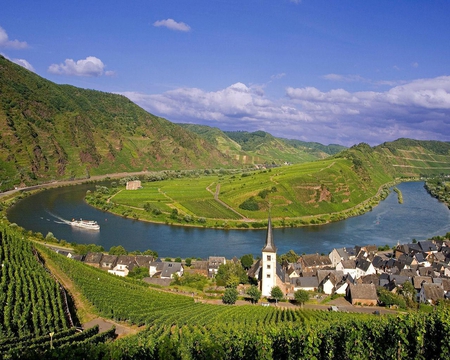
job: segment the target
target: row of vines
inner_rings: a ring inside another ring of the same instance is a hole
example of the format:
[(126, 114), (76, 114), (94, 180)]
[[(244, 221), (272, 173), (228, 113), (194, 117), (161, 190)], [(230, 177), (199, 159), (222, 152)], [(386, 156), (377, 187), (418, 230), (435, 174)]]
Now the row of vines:
[(0, 358), (6, 359), (25, 358), (59, 358), (61, 352), (72, 352), (95, 343), (103, 342), (115, 336), (115, 329), (100, 334), (98, 327), (82, 331), (78, 330), (73, 326), (67, 306), (64, 290), (44, 266), (37, 252), (30, 241), (14, 226), (0, 224)]

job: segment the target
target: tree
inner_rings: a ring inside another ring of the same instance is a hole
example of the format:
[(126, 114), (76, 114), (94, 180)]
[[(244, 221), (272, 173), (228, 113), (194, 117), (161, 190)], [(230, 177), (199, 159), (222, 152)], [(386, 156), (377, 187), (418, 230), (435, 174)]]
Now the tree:
[(405, 281), (402, 286), (399, 290), (399, 294), (403, 296), (406, 302), (406, 305), (411, 308), (415, 308), (417, 306), (416, 301), (416, 291), (411, 281)]
[(150, 255), (154, 257), (154, 259), (157, 259), (158, 257), (158, 253), (155, 251), (149, 249), (147, 250), (146, 250), (141, 254), (146, 255)]
[(171, 219), (177, 219), (178, 217), (178, 210), (176, 209), (172, 209), (170, 216)]
[(182, 262), (182, 259), (180, 257), (176, 257), (175, 260), (175, 262), (180, 263)]
[(297, 254), (291, 249), (286, 253), (280, 256), (280, 262), (286, 261), (290, 263), (296, 263), (300, 256)]
[(258, 287), (254, 285), (252, 285), (247, 291), (247, 295), (249, 295), (251, 299), (252, 303), (257, 303), (261, 297), (262, 294)]
[(245, 284), (249, 282), (248, 277), (246, 272), (240, 263), (229, 262), (219, 266), (218, 271), (216, 275), (216, 279), (217, 285), (222, 286), (226, 286), (229, 282), (230, 278), (234, 276), (238, 278), (238, 284), (240, 283)]
[(294, 293), (294, 297), (297, 303), (301, 304), (302, 308), (305, 302), (309, 300), (309, 294), (307, 291), (303, 290), (298, 290)]
[(185, 264), (188, 268), (189, 267), (192, 265), (192, 259), (190, 258), (186, 258), (185, 260)]
[(278, 286), (276, 286), (272, 288), (271, 293), (271, 297), (275, 299), (276, 301), (276, 303), (282, 299), (284, 295), (280, 287)]
[(253, 255), (251, 254), (245, 254), (247, 255), (243, 255), (240, 259), (241, 263), (243, 268), (247, 270), (253, 265)]
[(109, 251), (109, 254), (112, 255), (127, 255), (128, 253), (123, 246), (119, 245), (120, 246), (112, 246)]
[(236, 301), (238, 296), (238, 291), (234, 288), (227, 288), (224, 293), (223, 297), (222, 298), (222, 302), (225, 304), (231, 304), (229, 305), (235, 304)]

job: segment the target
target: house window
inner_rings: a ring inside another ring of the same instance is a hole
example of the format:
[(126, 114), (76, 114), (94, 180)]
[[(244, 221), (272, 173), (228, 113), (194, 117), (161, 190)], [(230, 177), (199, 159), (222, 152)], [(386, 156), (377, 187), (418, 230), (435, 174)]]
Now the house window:
[(271, 261), (271, 255), (267, 255), (267, 261)]
[(271, 277), (270, 274), (267, 274), (267, 278), (270, 278)]
[(271, 265), (269, 263), (267, 266), (267, 269), (271, 269)]

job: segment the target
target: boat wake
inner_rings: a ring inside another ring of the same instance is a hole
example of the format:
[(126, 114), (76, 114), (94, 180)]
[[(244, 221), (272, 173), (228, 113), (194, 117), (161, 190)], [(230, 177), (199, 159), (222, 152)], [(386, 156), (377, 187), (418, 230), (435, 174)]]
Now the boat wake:
[[(58, 224), (62, 224), (71, 225), (71, 221), (65, 219), (47, 210), (45, 211), (57, 220), (53, 220), (54, 222)], [(48, 218), (47, 220), (49, 220)]]

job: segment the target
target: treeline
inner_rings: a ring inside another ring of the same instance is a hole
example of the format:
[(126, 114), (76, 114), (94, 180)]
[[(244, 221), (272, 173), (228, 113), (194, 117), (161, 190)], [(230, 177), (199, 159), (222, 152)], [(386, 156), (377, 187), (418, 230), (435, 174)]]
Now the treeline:
[(440, 201), (446, 203), (450, 208), (450, 178), (446, 178), (445, 176), (441, 176), (443, 177), (431, 178), (426, 181), (424, 186), (428, 193), (432, 196), (436, 198)]

